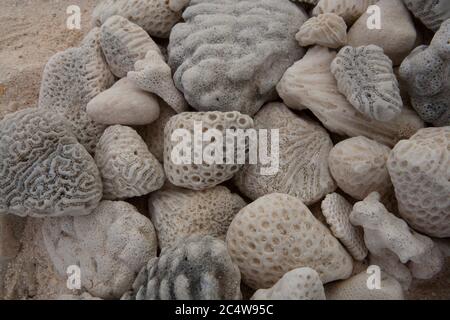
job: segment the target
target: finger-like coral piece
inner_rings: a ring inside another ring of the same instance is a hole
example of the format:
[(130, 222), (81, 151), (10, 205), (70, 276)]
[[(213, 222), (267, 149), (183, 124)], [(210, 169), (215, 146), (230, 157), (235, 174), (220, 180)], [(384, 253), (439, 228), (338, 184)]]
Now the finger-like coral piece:
[(145, 59), (137, 61), (135, 65), (135, 71), (130, 71), (128, 74), (128, 78), (139, 87), (143, 90), (156, 94), (160, 97), (170, 106), (179, 113), (187, 110), (188, 106), (183, 96), (176, 88), (172, 79), (171, 69), (166, 63), (158, 52), (153, 50), (151, 50), (146, 54)]
[(152, 36), (164, 38), (168, 38), (172, 28), (181, 18), (181, 11), (184, 7), (186, 2), (185, 0), (103, 0), (94, 10), (92, 16), (93, 25), (100, 26), (111, 16), (119, 15), (140, 26), (148, 33)]
[(404, 293), (401, 285), (395, 278), (384, 272), (381, 273), (380, 288), (372, 289), (367, 286), (371, 274), (364, 271), (348, 279), (328, 284), (325, 287), (325, 293), (328, 300), (404, 300)]
[(89, 214), (98, 204), (102, 196), (102, 185), (99, 172), (92, 158), (71, 132), (66, 122), (58, 115), (50, 111), (34, 108), (22, 110), (6, 116), (0, 123), (0, 212), (23, 216), (46, 217), (50, 216), (83, 215)]
[[(278, 141), (271, 136), (267, 148), (271, 153), (272, 163), (267, 164), (260, 161), (256, 164), (246, 164), (242, 170), (236, 175), (235, 183), (246, 196), (254, 200), (264, 195), (272, 193), (287, 193), (300, 199), (307, 205), (317, 202), (327, 194), (334, 191), (336, 187), (328, 168), (328, 156), (333, 144), (328, 134), (321, 126), (306, 118), (299, 117), (292, 112), (282, 103), (269, 103), (258, 112), (255, 117), (255, 128), (259, 130), (278, 130)], [(273, 166), (275, 170), (273, 174), (263, 174), (262, 168)], [(277, 144), (277, 149), (273, 149), (272, 142)]]
[(439, 128), (427, 128), (421, 130), (409, 140), (400, 141), (391, 152), (387, 164), (398, 202), (400, 215), (415, 229), (428, 235), (436, 237), (450, 237), (450, 127), (443, 127)]
[(429, 28), (434, 31), (438, 30), (442, 23), (446, 20), (450, 18), (450, 2), (445, 0), (434, 1), (422, 0), (403, 0), (403, 1), (410, 11), (418, 18)]
[(321, 205), (322, 213), (325, 217), (328, 224), (334, 236), (340, 240), (353, 257), (355, 259), (359, 261), (363, 260), (367, 255), (367, 249), (364, 243), (362, 230), (353, 226), (350, 222), (349, 218), (353, 207), (344, 197), (336, 193), (333, 193), (326, 196)]
[(151, 221), (142, 215), (130, 204), (120, 201), (102, 201), (92, 214), (81, 217), (47, 218), (42, 227), (45, 245), (52, 261), (56, 269), (61, 276), (65, 277), (69, 266), (76, 265), (81, 269), (81, 284), (83, 288), (96, 297), (104, 298), (118, 298), (131, 288), (136, 275), (149, 259), (156, 256), (157, 245), (155, 232)]
[(383, 196), (392, 190), (392, 185), (386, 164), (391, 149), (386, 146), (370, 139), (361, 136), (344, 140), (334, 146), (329, 155), (329, 164), (331, 173), (340, 188), (355, 199), (362, 200), (372, 192), (377, 191)]
[(181, 188), (168, 188), (152, 193), (149, 199), (149, 211), (153, 222), (157, 232), (160, 248), (170, 247), (183, 238), (195, 235), (209, 235), (224, 240), (229, 226), (236, 213), (247, 204), (239, 195), (231, 193), (225, 186), (218, 186), (213, 188), (202, 191), (194, 191)]
[[(402, 276), (410, 271), (403, 265), (410, 261), (414, 261), (421, 264), (433, 266), (430, 270), (434, 270), (434, 275), (441, 270), (439, 267), (435, 267), (435, 261), (431, 260), (425, 261), (424, 257), (429, 257), (435, 255), (432, 252), (434, 245), (432, 240), (411, 230), (404, 220), (398, 218), (391, 213), (387, 211), (383, 204), (379, 202), (380, 198), (379, 194), (375, 192), (362, 201), (355, 204), (350, 215), (351, 224), (363, 227), (365, 243), (372, 256), (376, 259), (378, 265), (393, 276), (399, 280), (405, 288), (409, 287), (408, 275)], [(394, 272), (399, 274), (399, 278)]]
[(400, 68), (400, 76), (406, 86), (411, 99), (412, 105), (422, 119), (426, 122), (432, 123), (435, 126), (450, 126), (450, 81), (448, 80), (450, 76), (450, 18), (443, 23), (441, 27), (435, 35), (429, 47), (425, 46), (419, 46), (404, 60)]
[(86, 106), (90, 100), (113, 84), (114, 80), (113, 74), (109, 70), (107, 63), (104, 59), (100, 44), (100, 28), (94, 28), (85, 38), (80, 47), (67, 49), (66, 51), (58, 53), (51, 57), (44, 69), (39, 99), (39, 107), (55, 112), (67, 119), (79, 141), (90, 153), (94, 152), (97, 143), (106, 126), (94, 122), (86, 113)]
[(336, 55), (333, 51), (320, 46), (316, 46), (308, 50), (304, 58), (296, 63), (287, 70), (277, 87), (278, 92), (287, 106), (300, 110), (307, 108), (313, 112), (326, 128), (335, 133), (352, 137), (359, 136), (364, 136), (393, 147), (400, 139), (410, 137), (418, 130), (424, 126), (422, 120), (411, 110), (404, 108), (401, 114), (391, 121), (383, 122), (368, 118), (355, 109), (339, 91), (335, 79), (330, 70), (330, 65)]
[(141, 271), (133, 285), (133, 290), (125, 295), (122, 299), (151, 300), (241, 300), (240, 283), (240, 273), (238, 268), (231, 260), (224, 242), (209, 236), (193, 236), (178, 242), (175, 246), (163, 250), (159, 258), (152, 259)]
[(320, 14), (327, 13), (333, 13), (342, 17), (350, 27), (367, 9), (371, 5), (375, 4), (379, 0), (320, 0), (317, 5), (314, 9), (312, 13), (316, 16)]
[(309, 267), (302, 268), (298, 268), (288, 272), (272, 287), (268, 289), (260, 289), (250, 298), (253, 300), (326, 300), (323, 285), (317, 272)]
[(311, 18), (304, 23), (296, 35), (297, 40), (301, 46), (315, 45), (315, 44), (331, 48), (338, 48), (347, 44), (347, 27), (345, 21), (338, 15), (331, 13), (326, 13)]
[[(164, 168), (169, 181), (175, 185), (195, 190), (203, 190), (217, 185), (232, 178), (237, 171), (242, 167), (245, 160), (246, 142), (237, 138), (240, 129), (243, 137), (245, 133), (244, 129), (253, 128), (253, 121), (251, 117), (236, 112), (187, 112), (179, 114), (171, 118), (165, 127), (164, 158)], [(223, 148), (227, 149), (221, 155), (214, 153)], [(229, 151), (233, 148), (233, 157), (228, 157)], [(239, 157), (243, 157), (244, 161), (240, 163)], [(228, 143), (231, 139), (235, 143)]]
[(106, 129), (99, 142), (97, 147), (95, 159), (101, 173), (104, 187), (104, 199), (122, 199), (145, 195), (162, 187), (165, 180), (164, 172), (162, 166), (154, 156), (149, 152), (145, 143), (135, 130), (129, 127), (119, 125), (111, 126)]
[(111, 16), (101, 27), (101, 33), (100, 42), (102, 49), (111, 71), (116, 76), (120, 78), (125, 77), (129, 71), (133, 71), (135, 63), (139, 60), (144, 58), (148, 51), (153, 50), (161, 54), (159, 47), (142, 28), (135, 24), (120, 16)]
[(284, 194), (271, 194), (262, 197), (243, 208), (236, 216), (231, 224), (226, 237), (228, 249), (232, 258), (239, 266), (245, 283), (255, 289), (268, 288), (272, 286), (287, 272), (293, 269), (307, 266), (317, 271), (323, 283), (348, 278), (352, 271), (352, 259), (336, 238), (333, 237), (328, 229), (314, 217), (307, 207), (297, 198)]
[(151, 123), (157, 119), (160, 114), (159, 99), (154, 95), (144, 91), (137, 87), (127, 78), (123, 78), (117, 82), (111, 87), (98, 95), (87, 104), (86, 111), (90, 118), (99, 123), (111, 125), (117, 124), (128, 125), (142, 125)]
[(403, 106), (399, 86), (392, 67), (392, 62), (384, 53), (380, 47), (372, 45), (355, 48), (348, 46), (341, 49), (331, 65), (331, 71), (336, 78), (339, 91), (345, 95), (350, 103), (359, 111), (367, 116), (376, 120), (385, 122), (393, 120), (396, 116), (400, 114)]
[(255, 114), (264, 103), (275, 97), (275, 87), (285, 70), (305, 53), (295, 40), (295, 34), (306, 19), (306, 13), (297, 5), (287, 0), (192, 0), (189, 7), (183, 13), (184, 23), (177, 24), (172, 30), (169, 47), (169, 64), (175, 72), (174, 81), (178, 89), (182, 91), (189, 104), (198, 111), (236, 111), (251, 115)]

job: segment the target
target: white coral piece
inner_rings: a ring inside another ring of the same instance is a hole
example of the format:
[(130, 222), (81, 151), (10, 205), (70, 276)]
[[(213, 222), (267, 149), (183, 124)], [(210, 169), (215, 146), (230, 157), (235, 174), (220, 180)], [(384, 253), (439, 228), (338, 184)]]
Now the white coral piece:
[(304, 58), (296, 63), (288, 69), (277, 86), (278, 92), (285, 104), (291, 108), (301, 110), (307, 108), (313, 112), (326, 128), (337, 134), (351, 136), (364, 136), (393, 147), (400, 139), (410, 137), (418, 130), (424, 127), (423, 121), (411, 110), (404, 108), (401, 114), (389, 122), (381, 122), (366, 117), (356, 110), (339, 91), (335, 79), (330, 70), (330, 65), (337, 53), (320, 46), (316, 46), (308, 50)]
[(182, 239), (194, 235), (209, 235), (224, 240), (229, 226), (236, 213), (247, 204), (239, 195), (232, 193), (224, 186), (218, 186), (213, 188), (202, 191), (194, 191), (186, 189), (173, 187), (160, 190), (151, 194), (149, 201), (149, 210), (152, 221), (157, 231), (160, 248), (170, 247)]
[(323, 285), (317, 272), (309, 267), (295, 269), (286, 273), (275, 285), (268, 289), (261, 289), (257, 290), (250, 300), (326, 300)]
[(243, 208), (236, 216), (231, 224), (226, 237), (228, 249), (232, 258), (239, 266), (245, 283), (255, 289), (268, 288), (274, 285), (286, 272), (299, 267), (310, 267), (317, 271), (323, 284), (336, 280), (348, 278), (351, 274), (353, 265), (351, 257), (342, 246), (337, 239), (333, 237), (329, 230), (313, 216), (309, 209), (297, 198), (284, 194), (273, 193), (260, 198)]
[(450, 149), (450, 127), (442, 127), (440, 128), (427, 128), (419, 131), (408, 140), (400, 141), (391, 152), (387, 164), (398, 201), (400, 215), (415, 229), (428, 235), (436, 237), (450, 237)]
[[(264, 195), (277, 192), (289, 194), (298, 198), (308, 205), (312, 204), (320, 200), (327, 194), (334, 191), (336, 187), (328, 168), (328, 156), (333, 144), (327, 132), (318, 124), (305, 117), (298, 117), (282, 103), (269, 103), (258, 112), (255, 117), (255, 129), (263, 129), (272, 130), (278, 130), (278, 150), (273, 149), (269, 142), (267, 148), (274, 156), (275, 151), (278, 163), (264, 164), (260, 161), (256, 164), (246, 164), (242, 170), (236, 175), (235, 183), (246, 196), (254, 200)], [(274, 174), (266, 175), (262, 174), (262, 168), (270, 166), (276, 166), (278, 170)], [(272, 137), (267, 140), (272, 141)]]
[(350, 27), (362, 14), (366, 12), (367, 8), (371, 5), (375, 4), (379, 0), (320, 0), (312, 12), (312, 14), (316, 16), (320, 14), (327, 13), (333, 13), (342, 17)]
[(181, 12), (187, 2), (183, 0), (103, 0), (94, 10), (92, 16), (93, 24), (99, 27), (111, 16), (119, 15), (140, 26), (152, 36), (164, 38), (168, 38), (172, 28), (181, 18)]
[(149, 152), (145, 143), (135, 130), (129, 127), (118, 125), (107, 128), (98, 143), (95, 159), (101, 173), (104, 187), (104, 197), (107, 199), (124, 199), (147, 194), (151, 192), (159, 189), (163, 186), (165, 179), (164, 172), (162, 166), (154, 156)]
[(392, 189), (392, 185), (386, 163), (391, 150), (386, 146), (370, 139), (361, 136), (344, 140), (334, 146), (330, 153), (329, 158), (330, 170), (333, 177), (341, 189), (355, 199), (362, 200), (375, 190), (382, 195), (389, 193)]
[(114, 75), (120, 78), (125, 77), (129, 71), (134, 71), (134, 65), (138, 60), (143, 59), (149, 50), (153, 50), (161, 54), (159, 47), (142, 28), (135, 24), (120, 16), (111, 16), (101, 27), (101, 34), (100, 43), (107, 62)]
[(347, 27), (345, 21), (338, 15), (331, 13), (326, 13), (311, 18), (304, 23), (296, 35), (297, 40), (301, 46), (319, 45), (331, 48), (338, 48), (347, 44)]
[(331, 71), (336, 78), (339, 91), (345, 95), (350, 103), (359, 111), (365, 115), (376, 120), (385, 122), (390, 121), (400, 114), (403, 106), (398, 83), (394, 73), (391, 60), (384, 53), (382, 48), (374, 45), (369, 45), (356, 48), (348, 46), (341, 49), (331, 65)]
[(343, 197), (335, 192), (326, 196), (321, 205), (322, 212), (326, 219), (327, 224), (328, 224), (334, 236), (340, 240), (353, 257), (355, 260), (362, 261), (367, 255), (367, 249), (364, 242), (362, 230), (352, 225), (349, 220), (350, 214), (353, 208), (351, 204)]
[(140, 60), (135, 63), (135, 71), (130, 71), (128, 74), (128, 78), (141, 89), (157, 95), (163, 99), (166, 103), (179, 113), (187, 110), (188, 106), (183, 96), (176, 88), (173, 82), (171, 70), (161, 56), (159, 52), (150, 49), (146, 54), (144, 59)]

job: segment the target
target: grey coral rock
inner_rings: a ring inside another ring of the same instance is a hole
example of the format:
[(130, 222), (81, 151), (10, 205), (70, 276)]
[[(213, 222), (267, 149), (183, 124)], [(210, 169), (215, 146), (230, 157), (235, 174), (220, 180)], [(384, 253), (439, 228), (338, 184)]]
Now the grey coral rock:
[[(264, 164), (260, 161), (256, 164), (246, 164), (235, 177), (235, 183), (246, 196), (254, 200), (264, 195), (277, 192), (289, 194), (298, 198), (308, 205), (315, 203), (329, 193), (334, 191), (336, 187), (328, 168), (328, 156), (333, 144), (327, 132), (318, 124), (307, 118), (297, 116), (282, 103), (269, 103), (258, 112), (255, 117), (255, 129), (260, 130), (278, 130), (278, 142), (271, 136), (269, 140), (277, 143), (277, 150), (269, 142), (266, 150), (271, 151), (272, 163)], [(262, 168), (271, 166), (276, 168), (273, 173), (263, 174)]]
[(32, 108), (23, 110), (6, 116), (0, 123), (0, 213), (7, 213), (22, 216), (44, 217), (74, 215), (85, 215), (91, 213), (98, 204), (102, 196), (102, 184), (99, 172), (94, 161), (87, 151), (77, 140), (64, 120), (58, 115), (50, 111)]
[(152, 36), (164, 38), (168, 38), (172, 28), (181, 18), (181, 11), (184, 7), (187, 1), (167, 0), (104, 0), (93, 10), (92, 19), (93, 24), (99, 27), (111, 16), (119, 15), (140, 26), (148, 33)]
[(188, 110), (188, 106), (182, 94), (178, 91), (173, 82), (171, 70), (158, 52), (153, 50), (149, 50), (143, 59), (136, 62), (135, 65), (135, 71), (130, 71), (128, 74), (128, 78), (141, 89), (157, 95), (163, 99), (170, 106), (179, 113)]
[(336, 193), (332, 193), (327, 195), (321, 204), (322, 213), (334, 236), (339, 239), (353, 257), (356, 260), (361, 261), (366, 257), (368, 252), (363, 239), (363, 233), (361, 229), (352, 225), (350, 221), (350, 217), (353, 207), (344, 197)]
[(267, 101), (276, 97), (275, 87), (286, 69), (303, 55), (304, 51), (295, 41), (295, 35), (307, 17), (306, 13), (298, 6), (287, 0), (192, 0), (189, 7), (183, 13), (184, 23), (177, 24), (172, 30), (169, 47), (169, 64), (175, 72), (174, 79), (177, 88), (183, 92), (186, 99), (191, 106), (200, 111), (238, 111), (245, 114), (253, 115)]
[(400, 114), (403, 106), (398, 82), (393, 71), (392, 62), (384, 53), (382, 48), (374, 45), (369, 45), (356, 48), (348, 46), (341, 49), (331, 65), (331, 71), (336, 78), (339, 91), (345, 95), (350, 103), (359, 111), (368, 117), (385, 122), (393, 120), (396, 116)]
[(450, 2), (447, 0), (403, 0), (403, 1), (410, 11), (419, 19), (430, 29), (434, 31), (438, 30), (442, 23), (446, 20), (450, 18)]
[(90, 100), (103, 91), (110, 87), (114, 82), (114, 77), (104, 59), (100, 44), (100, 28), (94, 28), (84, 39), (79, 48), (70, 48), (51, 57), (44, 69), (39, 98), (39, 107), (55, 112), (66, 118), (79, 141), (91, 153), (95, 152), (95, 147), (106, 126), (94, 122), (86, 113), (86, 106)]
[(411, 139), (400, 141), (390, 153), (387, 164), (398, 202), (400, 215), (415, 229), (428, 235), (441, 238), (450, 237), (450, 126), (437, 128), (428, 128), (420, 130)]
[(152, 221), (157, 231), (160, 249), (172, 246), (182, 239), (194, 235), (209, 235), (224, 240), (229, 226), (232, 220), (239, 210), (245, 206), (246, 202), (238, 195), (230, 192), (230, 190), (223, 186), (219, 186), (202, 191), (196, 191), (175, 187), (162, 189), (152, 193), (149, 199), (149, 210)]
[[(253, 128), (253, 119), (236, 111), (232, 112), (187, 112), (179, 114), (171, 118), (165, 127), (164, 158), (164, 167), (168, 180), (175, 185), (195, 190), (203, 190), (217, 185), (232, 178), (245, 162), (246, 140), (238, 137), (245, 137), (245, 129)], [(233, 157), (228, 157), (229, 151), (233, 151)], [(225, 147), (225, 152), (219, 153)]]
[(101, 27), (101, 32), (100, 43), (107, 62), (114, 75), (120, 78), (125, 77), (129, 71), (133, 71), (136, 61), (143, 59), (149, 50), (153, 50), (161, 54), (159, 47), (142, 28), (135, 24), (120, 16), (111, 16)]
[(324, 289), (323, 285), (317, 272), (309, 267), (305, 267), (303, 268), (298, 268), (288, 272), (272, 287), (268, 289), (261, 289), (257, 290), (250, 300), (326, 300)]
[(101, 173), (104, 186), (104, 199), (122, 199), (145, 195), (162, 187), (165, 180), (164, 172), (162, 166), (154, 156), (149, 152), (145, 143), (136, 131), (129, 127), (118, 125), (107, 127), (98, 144), (95, 159)]
[(420, 46), (413, 50), (407, 58), (403, 62), (400, 68), (400, 76), (406, 86), (411, 98), (412, 105), (422, 119), (426, 122), (431, 123), (435, 126), (450, 126), (450, 120), (450, 45), (449, 41), (450, 35), (450, 19), (448, 19), (442, 25), (431, 42), (430, 46)]
[(298, 110), (309, 109), (329, 131), (349, 137), (364, 136), (393, 147), (401, 138), (408, 138), (425, 125), (414, 111), (403, 107), (402, 113), (390, 122), (382, 122), (366, 117), (354, 108), (339, 91), (334, 77), (330, 70), (330, 65), (337, 54), (325, 47), (315, 46), (308, 50), (304, 58), (296, 63), (287, 70), (277, 87), (278, 93), (288, 107)]
[(141, 271), (133, 285), (133, 290), (123, 296), (123, 299), (139, 300), (241, 300), (240, 283), (240, 273), (238, 268), (232, 261), (223, 242), (210, 236), (193, 236), (179, 242), (173, 247), (163, 250), (158, 258), (152, 259)]
[(57, 272), (63, 277), (67, 276), (68, 267), (74, 265), (80, 266), (81, 276), (81, 286), (91, 294), (97, 297), (105, 299), (118, 298), (130, 289), (138, 273), (148, 260), (156, 256), (157, 245), (155, 230), (150, 220), (138, 212), (136, 208), (126, 202), (118, 201), (102, 201), (92, 214), (81, 217), (48, 218), (44, 222), (42, 229), (45, 246)]

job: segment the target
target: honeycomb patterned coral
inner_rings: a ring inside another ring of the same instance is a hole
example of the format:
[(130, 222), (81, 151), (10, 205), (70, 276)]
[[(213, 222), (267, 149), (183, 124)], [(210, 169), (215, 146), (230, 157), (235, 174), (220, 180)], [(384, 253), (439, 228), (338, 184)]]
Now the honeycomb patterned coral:
[(353, 257), (356, 260), (361, 261), (366, 257), (368, 252), (364, 242), (363, 233), (361, 229), (353, 226), (350, 222), (349, 217), (353, 207), (344, 197), (336, 193), (333, 193), (326, 196), (321, 205), (322, 212), (326, 219), (327, 224), (330, 226), (330, 229), (335, 237), (339, 239)]
[[(245, 141), (240, 142), (230, 135), (230, 130), (237, 134), (239, 129), (248, 129), (253, 127), (253, 121), (251, 117), (243, 115), (238, 112), (187, 112), (179, 114), (171, 118), (165, 127), (164, 160), (164, 167), (168, 180), (175, 185), (195, 190), (201, 190), (212, 187), (232, 178), (242, 165), (238, 163), (240, 153), (245, 150)], [(207, 154), (207, 147), (215, 145), (220, 142), (214, 135), (208, 136), (212, 132), (217, 132), (216, 130), (223, 134), (223, 144), (232, 147), (226, 142), (234, 138), (234, 158), (226, 160), (228, 152), (223, 152), (223, 164), (219, 164), (213, 159), (206, 161), (203, 156)], [(195, 145), (201, 145), (203, 146), (202, 161), (196, 161), (198, 151)], [(194, 130), (196, 126), (200, 129), (203, 137), (199, 137), (200, 141), (197, 141), (198, 137)], [(194, 162), (202, 162), (198, 165)], [(186, 151), (184, 147), (191, 150)]]
[(427, 128), (420, 130), (408, 140), (400, 141), (391, 152), (387, 162), (388, 168), (394, 187), (399, 206), (400, 215), (415, 229), (433, 237), (450, 237), (450, 127), (441, 127), (439, 128)]
[[(308, 205), (315, 203), (329, 193), (334, 191), (336, 187), (328, 168), (328, 156), (333, 144), (327, 132), (319, 125), (307, 118), (300, 118), (292, 112), (282, 103), (269, 103), (258, 112), (255, 118), (255, 129), (278, 130), (279, 138), (279, 168), (275, 174), (265, 175), (261, 174), (262, 167), (268, 166), (259, 161), (258, 164), (246, 164), (242, 170), (236, 175), (235, 183), (246, 196), (254, 200), (264, 195), (276, 192), (289, 194), (298, 198)], [(271, 139), (268, 139), (268, 148), (272, 153), (276, 152), (270, 143)]]
[(359, 111), (368, 117), (385, 122), (392, 120), (401, 113), (403, 105), (398, 82), (393, 71), (392, 62), (384, 53), (382, 48), (373, 45), (355, 48), (348, 46), (341, 49), (331, 65), (331, 71), (336, 78), (339, 91), (345, 95), (350, 103)]
[(252, 296), (251, 300), (325, 300), (324, 288), (319, 276), (315, 270), (306, 267), (304, 268), (298, 268), (288, 272), (270, 289), (260, 289)]
[(140, 26), (148, 33), (152, 36), (163, 38), (168, 38), (172, 28), (181, 18), (181, 8), (176, 8), (180, 10), (173, 10), (175, 6), (170, 7), (170, 3), (174, 0), (103, 0), (94, 10), (92, 16), (93, 24), (99, 27), (111, 16), (119, 15)]
[(232, 258), (238, 265), (241, 271), (244, 283), (255, 289), (268, 288), (272, 286), (287, 272), (295, 268), (304, 267), (309, 267), (317, 271), (323, 284), (336, 280), (348, 278), (351, 274), (353, 265), (352, 259), (336, 238), (333, 237), (328, 229), (314, 217), (307, 207), (297, 198), (284, 194), (271, 194), (262, 197), (245, 207), (238, 213), (231, 224), (226, 237), (228, 249)]
[(149, 152), (145, 143), (135, 130), (129, 127), (118, 125), (108, 127), (102, 136), (97, 147), (95, 159), (101, 173), (104, 187), (104, 199), (122, 199), (145, 195), (162, 187), (165, 180), (164, 172), (162, 166), (154, 156)]
[(86, 107), (89, 101), (97, 95), (111, 86), (114, 82), (114, 77), (104, 59), (100, 44), (100, 28), (94, 28), (85, 38), (80, 47), (67, 49), (52, 56), (46, 65), (43, 74), (39, 98), (39, 107), (58, 113), (69, 121), (71, 128), (77, 137), (79, 141), (90, 153), (94, 152), (97, 143), (106, 126), (94, 122), (86, 113)]
[(341, 47), (347, 43), (347, 27), (344, 20), (338, 15), (331, 13), (326, 13), (311, 18), (304, 23), (296, 35), (297, 40), (301, 46), (307, 46), (315, 44), (331, 48), (337, 48)]
[(133, 285), (133, 290), (122, 298), (126, 299), (147, 300), (239, 300), (242, 296), (240, 290), (240, 275), (238, 267), (231, 260), (224, 242), (209, 236), (193, 236), (179, 242), (173, 247), (163, 250), (159, 258), (152, 259), (141, 271)]
[(357, 200), (362, 200), (372, 192), (376, 191), (383, 195), (389, 193), (392, 189), (392, 185), (386, 164), (391, 149), (386, 146), (370, 139), (361, 136), (344, 140), (334, 146), (330, 153), (329, 158), (330, 170), (333, 177), (342, 190)]
[(153, 50), (161, 54), (159, 47), (142, 28), (135, 24), (120, 16), (111, 16), (101, 27), (101, 36), (100, 41), (103, 52), (110, 68), (114, 75), (120, 78), (125, 77), (129, 71), (134, 70), (134, 65), (138, 60), (143, 59), (149, 50)]
[(218, 186), (213, 188), (202, 191), (196, 191), (180, 188), (169, 188), (157, 191), (151, 194), (149, 201), (149, 211), (153, 222), (157, 231), (160, 248), (170, 247), (183, 238), (193, 235), (209, 235), (224, 240), (229, 226), (232, 220), (239, 210), (247, 204), (239, 195), (232, 193), (225, 186)]
[(84, 147), (80, 145), (64, 120), (55, 113), (41, 109), (31, 108), (7, 115), (0, 123), (0, 213), (7, 213), (22, 216), (40, 217), (74, 215), (86, 215), (96, 208), (102, 196), (102, 185), (99, 172), (94, 161)]
[(193, 0), (183, 14), (185, 22), (175, 25), (170, 36), (169, 51), (169, 64), (175, 72), (174, 79), (177, 88), (184, 93), (185, 98), (192, 107), (200, 111), (238, 111), (245, 114), (253, 115), (265, 102), (274, 98), (276, 85), (286, 69), (303, 55), (303, 49), (299, 47), (295, 40), (295, 34), (306, 19), (306, 13), (298, 6), (288, 0)]
[(83, 288), (96, 297), (105, 298), (120, 298), (132, 285), (136, 275), (148, 260), (156, 256), (157, 245), (155, 231), (150, 220), (139, 213), (135, 207), (123, 201), (102, 201), (92, 214), (80, 217), (49, 218), (45, 220), (42, 229), (45, 246), (54, 265), (59, 274), (63, 277), (67, 276), (68, 267), (72, 265), (79, 265), (81, 272), (81, 284)]

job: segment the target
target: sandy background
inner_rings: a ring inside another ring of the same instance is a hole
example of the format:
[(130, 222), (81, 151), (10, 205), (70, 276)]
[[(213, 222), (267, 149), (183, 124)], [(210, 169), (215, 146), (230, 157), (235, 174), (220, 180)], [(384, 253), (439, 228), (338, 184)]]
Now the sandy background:
[[(0, 119), (7, 113), (28, 107), (36, 106), (39, 92), (41, 77), (45, 64), (50, 57), (57, 52), (78, 44), (86, 33), (91, 29), (90, 18), (92, 10), (100, 0), (1, 0), (0, 21)], [(17, 257), (10, 265), (6, 275), (4, 292), (0, 294), (0, 298), (22, 298), (42, 299), (53, 298), (66, 291), (64, 279), (59, 278), (54, 272), (45, 251), (42, 246), (42, 237), (39, 231), (40, 221), (36, 219), (28, 219), (21, 222), (26, 225), (22, 238), (19, 242), (20, 251)], [(411, 292), (408, 296), (412, 298), (431, 299), (450, 299), (450, 262), (447, 258), (447, 267), (437, 278), (430, 281), (416, 281)], [(81, 31), (71, 31), (66, 28), (66, 8), (70, 5), (77, 5), (81, 7), (82, 18)]]

